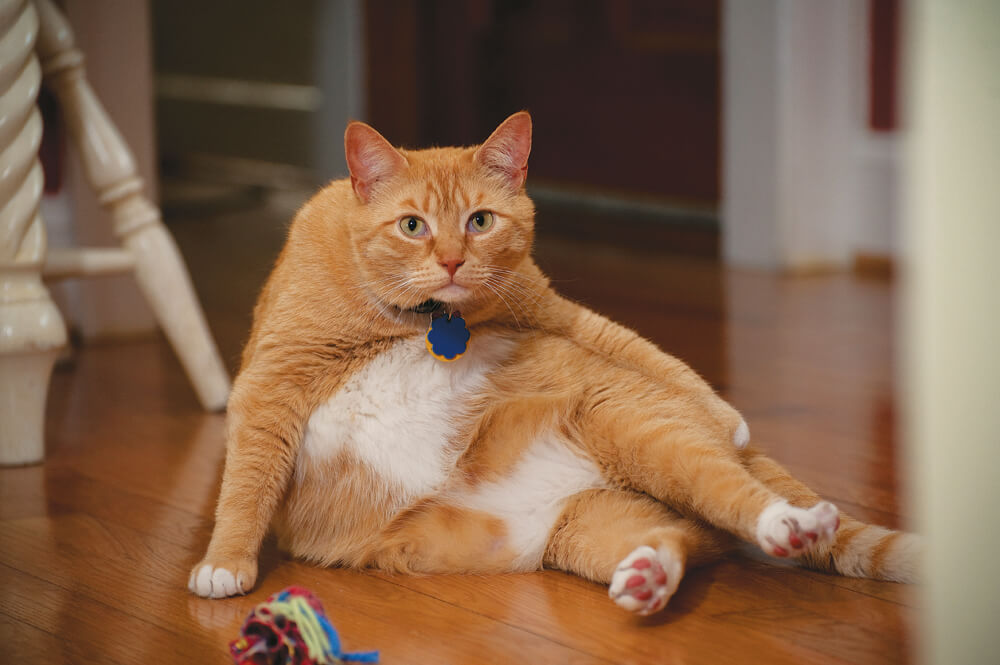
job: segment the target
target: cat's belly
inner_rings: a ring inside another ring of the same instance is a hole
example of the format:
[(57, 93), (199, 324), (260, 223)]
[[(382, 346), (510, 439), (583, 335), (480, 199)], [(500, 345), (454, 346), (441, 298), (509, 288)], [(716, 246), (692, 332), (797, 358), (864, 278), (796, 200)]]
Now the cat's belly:
[(468, 353), (453, 363), (440, 362), (428, 353), (422, 338), (402, 341), (371, 361), (309, 418), (291, 487), (276, 525), (282, 545), (293, 554), (325, 564), (365, 565), (369, 556), (379, 545), (381, 532), (404, 510), (428, 498), (499, 518), (506, 530), (505, 543), (514, 554), (509, 570), (531, 570), (540, 567), (550, 531), (561, 513), (567, 498), (580, 491), (606, 485), (593, 462), (575, 453), (572, 445), (550, 430), (541, 431), (525, 445), (516, 463), (494, 480), (473, 483), (455, 471), (466, 445), (456, 434), (476, 419), (475, 407), (485, 399), (503, 399), (502, 395), (491, 395), (490, 374), (512, 355), (517, 339), (485, 334), (472, 339)]
[(311, 467), (338, 458), (345, 458), (363, 465), (368, 473), (377, 478), (404, 504), (436, 492), (446, 481), (462, 451), (456, 444), (454, 433), (486, 386), (489, 373), (510, 355), (515, 345), (515, 340), (491, 334), (473, 337), (466, 354), (455, 362), (442, 362), (429, 355), (422, 337), (402, 341), (381, 354), (348, 380), (334, 396), (315, 410), (307, 423), (296, 474), (308, 473)]
[(496, 480), (473, 485), (459, 482), (444, 497), (448, 503), (486, 513), (501, 519), (506, 527), (508, 548), (517, 554), (510, 564), (510, 570), (537, 570), (542, 566), (544, 553), (552, 530), (560, 516), (568, 498), (582, 491), (608, 486), (599, 469), (593, 461), (575, 452), (574, 447), (560, 435), (551, 431), (541, 431), (526, 448), (512, 469)]

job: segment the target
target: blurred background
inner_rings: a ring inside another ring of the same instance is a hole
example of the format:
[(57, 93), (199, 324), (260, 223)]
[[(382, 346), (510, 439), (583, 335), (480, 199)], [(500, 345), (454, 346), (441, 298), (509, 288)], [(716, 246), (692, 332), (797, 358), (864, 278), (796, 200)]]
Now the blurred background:
[[(367, 120), (397, 146), (468, 145), (482, 141), (508, 114), (528, 108), (535, 122), (528, 189), (539, 208), (540, 253), (586, 239), (601, 246), (708, 259), (787, 274), (890, 273), (899, 259), (898, 212), (900, 158), (898, 79), (900, 7), (897, 0), (846, 0), (837, 3), (733, 2), (694, 0), (467, 0), (297, 0), (292, 3), (153, 0), (147, 3), (69, 0), (66, 4), (88, 58), (91, 80), (134, 149), (170, 223), (181, 237), (208, 213), (244, 212), (239, 221), (225, 216), (208, 225), (261, 248), (280, 245), (284, 222), (321, 183), (346, 175), (342, 135), (349, 119)], [(114, 286), (75, 285), (71, 318), (85, 338), (150, 329), (153, 321), (125, 276)], [(103, 226), (95, 204), (65, 205), (84, 218), (63, 234), (88, 242), (102, 239)], [(722, 308), (726, 299), (745, 300), (740, 281), (725, 289), (721, 279), (705, 286)], [(693, 359), (720, 366), (728, 356), (721, 336), (706, 329), (712, 351)], [(76, 201), (92, 199), (66, 161), (70, 194)], [(573, 296), (593, 303), (586, 286)], [(563, 278), (554, 261), (543, 267)]]
[[(807, 371), (817, 357), (838, 368), (878, 369), (842, 389), (862, 396), (825, 421), (848, 437), (876, 436), (887, 445), (885, 456), (870, 460), (872, 493), (882, 484), (895, 497), (896, 474), (876, 471), (887, 464), (910, 480), (914, 509), (885, 509), (923, 523), (938, 543), (974, 533), (981, 553), (992, 551), (996, 536), (957, 515), (972, 514), (972, 497), (999, 499), (987, 469), (995, 468), (1000, 432), (995, 342), (1000, 301), (988, 286), (1000, 278), (988, 251), (1000, 244), (997, 195), (998, 15), (991, 2), (711, 0), (241, 0), (65, 0), (92, 82), (129, 142), (187, 260), (212, 327), (232, 369), (249, 325), (250, 309), (297, 207), (323, 182), (345, 176), (342, 131), (350, 119), (367, 120), (395, 144), (410, 147), (478, 143), (508, 114), (527, 108), (535, 120), (528, 190), (538, 205), (539, 261), (560, 290), (636, 328), (692, 364), (740, 407), (752, 410), (780, 391), (800, 396), (829, 378)], [(156, 327), (128, 276), (57, 286), (68, 321), (83, 338), (133, 335)], [(53, 245), (107, 243), (112, 237), (57, 134), (48, 134), (51, 193), (45, 205)], [(935, 649), (972, 644), (960, 631), (993, 614), (979, 586), (953, 564), (959, 554), (931, 547), (928, 566), (957, 572), (930, 585), (935, 624), (956, 626), (936, 638)], [(756, 414), (758, 423), (795, 421), (795, 406), (789, 412)], [(979, 609), (948, 618), (946, 607), (981, 598)], [(856, 407), (861, 431), (843, 424)], [(741, 377), (765, 375), (770, 383), (750, 385)], [(797, 447), (788, 446), (781, 458), (795, 464)], [(796, 361), (766, 365), (779, 352)], [(902, 420), (905, 444), (897, 444), (896, 420)], [(836, 464), (834, 450), (815, 475)], [(815, 410), (830, 396), (819, 391)]]
[[(732, 262), (782, 269), (841, 268), (866, 258), (884, 264), (897, 253), (896, 230), (898, 4), (896, 0), (856, 0), (834, 3), (730, 3), (696, 0), (494, 1), (490, 0), (297, 2), (279, 4), (258, 0), (240, 3), (180, 1), (151, 3), (157, 151), (164, 177), (273, 188), (345, 176), (341, 136), (348, 119), (365, 119), (398, 146), (469, 145), (482, 141), (510, 112), (530, 109), (536, 122), (529, 188), (540, 204), (598, 206), (628, 215), (630, 227), (668, 223), (691, 231), (690, 251), (717, 255), (720, 247)], [(173, 188), (164, 193), (167, 208), (184, 202)], [(756, 217), (771, 217), (770, 228)], [(730, 137), (723, 160), (723, 137)]]
[[(323, 179), (345, 175), (340, 138), (347, 118), (364, 118), (400, 146), (469, 145), (480, 142), (509, 114), (526, 107), (534, 114), (537, 135), (532, 156), (532, 181), (536, 189), (640, 200), (713, 213), (719, 200), (720, 74), (720, 9), (715, 2), (494, 2), (489, 0), (414, 2), (296, 2), (289, 8), (262, 1), (241, 4), (241, 41), (220, 42), (216, 36), (225, 25), (232, 32), (232, 12), (220, 2), (196, 24), (186, 19), (201, 3), (153, 2), (160, 155), (184, 165), (205, 155), (292, 166)], [(267, 134), (267, 139), (248, 144), (241, 136)]]

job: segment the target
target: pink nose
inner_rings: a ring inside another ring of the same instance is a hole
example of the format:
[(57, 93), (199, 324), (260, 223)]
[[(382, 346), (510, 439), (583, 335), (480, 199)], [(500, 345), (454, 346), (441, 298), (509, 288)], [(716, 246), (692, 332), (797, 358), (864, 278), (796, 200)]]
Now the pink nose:
[(455, 277), (454, 276), (460, 266), (464, 265), (464, 261), (457, 259), (453, 259), (451, 260), (447, 260), (439, 261), (439, 264), (444, 267), (448, 272), (451, 277)]

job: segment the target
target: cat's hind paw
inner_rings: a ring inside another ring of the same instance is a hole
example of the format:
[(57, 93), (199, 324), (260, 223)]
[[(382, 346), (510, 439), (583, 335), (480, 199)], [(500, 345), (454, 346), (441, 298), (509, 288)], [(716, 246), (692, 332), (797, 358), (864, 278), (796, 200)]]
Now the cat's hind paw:
[(838, 509), (831, 503), (823, 501), (808, 509), (794, 507), (783, 500), (772, 504), (763, 511), (758, 519), (756, 534), (759, 546), (768, 554), (778, 557), (798, 557), (819, 545), (833, 541), (840, 522)]
[(216, 564), (210, 563), (206, 560), (195, 566), (189, 577), (188, 587), (191, 592), (206, 598), (222, 598), (249, 593), (256, 581), (257, 569), (256, 561), (235, 561)]
[(664, 548), (658, 551), (649, 546), (640, 546), (627, 556), (618, 566), (613, 575), (609, 589), (609, 597), (622, 608), (643, 616), (654, 613), (662, 609), (676, 590), (683, 573), (683, 566), (680, 559)]

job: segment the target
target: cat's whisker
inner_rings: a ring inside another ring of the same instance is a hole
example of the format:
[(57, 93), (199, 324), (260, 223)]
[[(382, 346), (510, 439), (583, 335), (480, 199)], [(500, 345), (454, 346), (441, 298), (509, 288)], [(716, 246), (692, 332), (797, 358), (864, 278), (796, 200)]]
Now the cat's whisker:
[(514, 284), (500, 280), (494, 280), (494, 284), (501, 286), (507, 294), (517, 298), (520, 301), (524, 301), (533, 304), (537, 303), (538, 297), (536, 293), (531, 291), (526, 290)]
[(495, 294), (505, 305), (510, 312), (518, 329), (521, 330), (522, 328), (520, 321), (508, 302), (498, 290), (491, 286), (488, 280), (482, 283), (485, 287)]
[(536, 305), (540, 297), (536, 291), (526, 289), (526, 288), (513, 282), (507, 281), (504, 277), (496, 276), (491, 276), (491, 280), (494, 285), (503, 289), (505, 293), (513, 298), (520, 303), (527, 301), (531, 305)]
[[(510, 296), (521, 311), (525, 318), (530, 321), (531, 317), (527, 310), (523, 306), (517, 297), (516, 297), (508, 291), (504, 290), (504, 285), (495, 281), (491, 278), (484, 281), (484, 285), (492, 291), (501, 299), (511, 312), (517, 322), (517, 318), (506, 298), (504, 298), (504, 294)], [(519, 330), (521, 327), (519, 321), (518, 323)]]
[(526, 299), (531, 298), (535, 303), (540, 296), (540, 292), (538, 286), (542, 286), (545, 284), (539, 280), (535, 280), (519, 273), (502, 267), (496, 267), (490, 266), (494, 276), (512, 290), (516, 290), (519, 293)]
[(401, 287), (410, 285), (411, 281), (410, 277), (406, 275), (402, 275), (394, 278), (391, 277), (378, 286), (384, 289), (385, 293), (391, 294), (395, 290)]
[(390, 275), (388, 279), (384, 282), (379, 281), (361, 284), (354, 287), (353, 292), (368, 296), (374, 295), (377, 298), (383, 298), (385, 292), (391, 292), (397, 285), (405, 283), (407, 277), (400, 275)]
[(493, 272), (500, 273), (511, 276), (516, 280), (519, 280), (529, 284), (536, 284), (544, 287), (547, 283), (547, 279), (536, 278), (526, 275), (521, 272), (502, 266), (495, 266), (491, 265), (485, 267)]
[(383, 285), (384, 290), (376, 295), (382, 300), (391, 303), (391, 301), (404, 298), (413, 292), (417, 291), (418, 287), (413, 282), (412, 277), (408, 275), (404, 275)]
[(365, 328), (373, 324), (380, 316), (394, 322), (398, 322), (399, 318), (397, 313), (392, 310), (393, 301), (404, 300), (413, 293), (420, 291), (419, 287), (413, 283), (412, 276), (404, 273), (389, 274), (383, 281), (364, 285), (360, 285), (354, 288), (355, 293), (360, 293), (373, 307), (366, 311), (362, 323)]

